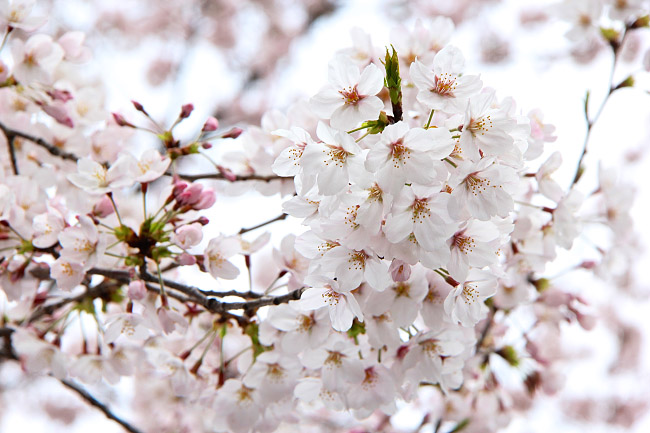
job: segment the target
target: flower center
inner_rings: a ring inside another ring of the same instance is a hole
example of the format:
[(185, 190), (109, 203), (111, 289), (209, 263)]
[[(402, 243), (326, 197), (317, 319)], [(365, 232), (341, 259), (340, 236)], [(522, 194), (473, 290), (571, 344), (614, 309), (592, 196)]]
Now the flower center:
[(357, 105), (360, 100), (363, 99), (363, 96), (359, 95), (356, 84), (354, 87), (349, 87), (346, 89), (339, 91), (343, 98), (346, 105)]
[(458, 249), (466, 255), (473, 251), (476, 246), (475, 240), (471, 237), (465, 237), (461, 235), (455, 235), (453, 243)]
[(434, 78), (435, 87), (431, 89), (431, 91), (445, 97), (454, 97), (453, 93), (457, 85), (455, 77), (451, 74), (447, 73), (444, 73), (439, 76), (437, 74)]

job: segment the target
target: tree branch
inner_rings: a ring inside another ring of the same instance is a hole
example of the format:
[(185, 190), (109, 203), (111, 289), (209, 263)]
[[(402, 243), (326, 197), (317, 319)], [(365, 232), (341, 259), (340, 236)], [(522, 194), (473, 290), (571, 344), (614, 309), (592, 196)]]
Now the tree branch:
[[(259, 297), (258, 299), (240, 302), (223, 302), (209, 297), (198, 288), (169, 280), (163, 279), (162, 281), (165, 287), (179, 291), (187, 295), (189, 300), (203, 306), (207, 310), (213, 313), (222, 314), (229, 312), (231, 310), (243, 310), (247, 311), (254, 310), (263, 306), (272, 305), (277, 305), (299, 299), (305, 288), (300, 288), (283, 295), (271, 297)], [(109, 269), (92, 268), (86, 273), (94, 275), (100, 275), (126, 283), (132, 280), (128, 271), (113, 270)], [(144, 280), (155, 284), (159, 284), (159, 278), (145, 272), (140, 274), (140, 278)], [(247, 292), (237, 292), (244, 294)]]
[(7, 135), (7, 139), (9, 152), (12, 165), (12, 167), (14, 175), (18, 175), (19, 171), (17, 161), (14, 144), (15, 136), (13, 135)]
[(291, 178), (285, 178), (274, 175), (268, 175), (268, 176), (252, 174), (253, 175), (236, 175), (234, 180), (228, 179), (224, 174), (220, 173), (206, 173), (204, 174), (191, 175), (187, 174), (179, 174), (178, 177), (184, 180), (193, 181), (204, 179), (226, 180), (231, 182), (242, 181), (259, 181), (268, 182), (276, 180), (289, 179)]
[(14, 130), (6, 126), (2, 123), (0, 123), (0, 128), (7, 137), (8, 141), (12, 143), (15, 138), (18, 137), (28, 140), (37, 145), (46, 149), (50, 154), (66, 160), (75, 161), (75, 162), (79, 159), (76, 155), (64, 151), (49, 143), (43, 139), (20, 131)]
[(99, 401), (86, 390), (74, 382), (66, 379), (61, 379), (60, 382), (65, 386), (78, 394), (81, 398), (104, 413), (106, 417), (118, 423), (127, 431), (133, 433), (140, 433), (142, 432), (131, 425), (131, 424), (114, 414), (107, 405)]
[(280, 221), (286, 219), (288, 215), (288, 214), (284, 213), (274, 218), (254, 226), (247, 228), (243, 228), (237, 233), (240, 235), (257, 229), (265, 226), (274, 222)]
[(626, 27), (623, 31), (623, 35), (620, 43), (614, 43), (610, 42), (613, 54), (613, 59), (609, 77), (609, 89), (607, 94), (601, 103), (596, 113), (592, 119), (589, 118), (588, 101), (589, 103), (589, 92), (587, 92), (584, 108), (584, 113), (587, 126), (587, 129), (583, 145), (583, 149), (578, 161), (575, 174), (571, 183), (569, 189), (578, 182), (584, 172), (583, 161), (587, 152), (588, 144), (594, 124), (597, 122), (606, 104), (613, 92), (619, 88), (618, 86), (614, 86), (613, 80), (620, 53), (620, 49), (623, 45), (627, 36), (627, 32), (630, 28), (627, 24)]

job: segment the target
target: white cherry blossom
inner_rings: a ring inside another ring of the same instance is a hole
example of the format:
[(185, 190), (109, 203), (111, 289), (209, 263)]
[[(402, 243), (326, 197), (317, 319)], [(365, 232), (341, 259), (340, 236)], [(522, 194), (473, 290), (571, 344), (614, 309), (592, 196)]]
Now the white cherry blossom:
[(446, 169), (439, 160), (449, 155), (455, 146), (447, 129), (437, 128), (426, 129), (418, 128), (410, 128), (406, 122), (399, 122), (385, 128), (378, 143), (373, 146), (366, 157), (365, 168), (370, 171), (377, 173), (377, 181), (380, 187), (388, 193), (396, 195), (400, 192), (405, 183), (417, 183), (423, 185), (430, 185), (436, 181), (441, 182), (447, 175)]
[(467, 102), (467, 98), (477, 93), (483, 87), (479, 76), (462, 74), (465, 61), (463, 56), (459, 49), (449, 44), (437, 53), (433, 61), (433, 69), (416, 59), (410, 66), (410, 78), (418, 89), (417, 99), (428, 108), (452, 113), (464, 109)]
[(459, 323), (466, 327), (472, 327), (482, 319), (484, 318), (487, 313), (488, 309), (484, 301), (496, 293), (497, 281), (495, 276), (489, 272), (475, 269), (471, 269), (466, 280), (451, 291), (446, 298), (444, 304), (444, 309), (454, 323)]
[(314, 275), (306, 279), (306, 283), (312, 286), (303, 293), (300, 300), (299, 308), (305, 311), (314, 310), (327, 307), (328, 309), (333, 328), (338, 331), (346, 331), (350, 328), (355, 317), (363, 321), (363, 314), (358, 303), (353, 294), (340, 288), (337, 281), (324, 277)]
[(330, 84), (326, 86), (310, 100), (312, 108), (317, 115), (324, 119), (330, 119), (332, 127), (344, 130), (352, 129), (360, 123), (369, 120), (376, 120), (384, 106), (383, 102), (376, 95), (383, 87), (383, 75), (380, 69), (373, 64), (367, 65), (361, 73), (357, 66), (346, 56), (339, 56), (329, 63), (329, 78)]
[(118, 160), (107, 169), (102, 165), (88, 158), (82, 158), (77, 161), (78, 172), (69, 174), (67, 177), (70, 182), (89, 193), (98, 194), (109, 192), (119, 188), (126, 187), (132, 185), (135, 180), (129, 175), (132, 171), (132, 166), (135, 160), (130, 154), (122, 154)]

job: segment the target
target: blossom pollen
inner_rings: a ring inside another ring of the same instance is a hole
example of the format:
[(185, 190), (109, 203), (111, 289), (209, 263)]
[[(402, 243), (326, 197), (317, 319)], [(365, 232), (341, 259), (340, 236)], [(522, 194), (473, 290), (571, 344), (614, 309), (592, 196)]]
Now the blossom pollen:
[(393, 161), (395, 168), (399, 168), (399, 163), (405, 164), (406, 160), (410, 159), (411, 150), (406, 147), (401, 139), (390, 144)]
[(469, 305), (473, 303), (477, 300), (478, 296), (478, 292), (477, 292), (476, 288), (469, 284), (465, 284), (462, 291), (462, 295), (464, 302), (468, 305)]
[(431, 214), (431, 212), (428, 205), (428, 201), (425, 199), (415, 199), (412, 208), (412, 221), (415, 222), (419, 221), (421, 224), (423, 221), (423, 219), (429, 217)]
[(473, 251), (476, 246), (475, 240), (471, 237), (466, 237), (459, 235), (454, 236), (453, 244), (462, 252), (466, 255)]
[(396, 297), (409, 297), (410, 295), (410, 284), (403, 283), (399, 283), (392, 288), (396, 295)]
[(362, 383), (362, 387), (366, 390), (367, 390), (374, 386), (378, 381), (378, 375), (373, 367), (370, 367), (365, 369), (365, 375), (364, 379)]
[(342, 364), (342, 359), (343, 355), (339, 352), (333, 351), (328, 351), (329, 354), (324, 363), (325, 365), (330, 364), (332, 364), (336, 366), (341, 366)]
[(297, 330), (301, 332), (309, 332), (315, 323), (315, 322), (313, 318), (313, 313), (310, 315), (300, 315), (297, 319), (299, 324), (298, 325)]
[(453, 93), (457, 85), (456, 80), (452, 74), (446, 73), (442, 73), (439, 77), (437, 74), (434, 78), (435, 86), (430, 91), (436, 93), (441, 96), (454, 97)]
[(469, 191), (473, 193), (476, 196), (486, 191), (487, 187), (492, 186), (490, 180), (484, 178), (478, 177), (476, 173), (473, 173), (465, 178), (465, 183)]
[(326, 154), (329, 156), (330, 160), (326, 160), (323, 161), (326, 166), (330, 164), (330, 162), (334, 162), (337, 166), (342, 167), (344, 166), (349, 153), (344, 150), (344, 149), (340, 147), (328, 146), (329, 150), (326, 151)]
[(364, 96), (358, 94), (357, 86), (349, 87), (346, 89), (338, 91), (342, 96), (344, 100), (346, 105), (357, 105), (361, 99), (362, 100)]
[(493, 127), (493, 123), (490, 115), (483, 117), (478, 118), (480, 119), (471, 119), (468, 128), (472, 133), (474, 135), (478, 134), (485, 135), (485, 132)]
[(366, 260), (369, 256), (363, 251), (356, 251), (352, 253), (351, 252), (348, 262), (350, 264), (349, 269), (353, 268), (359, 270), (363, 270), (365, 267)]
[(337, 305), (340, 301), (340, 299), (342, 295), (338, 293), (331, 289), (328, 290), (321, 295), (325, 302), (331, 306)]
[(267, 372), (266, 374), (270, 381), (278, 383), (278, 382), (282, 382), (286, 375), (285, 369), (281, 367), (278, 363), (273, 363), (268, 365)]

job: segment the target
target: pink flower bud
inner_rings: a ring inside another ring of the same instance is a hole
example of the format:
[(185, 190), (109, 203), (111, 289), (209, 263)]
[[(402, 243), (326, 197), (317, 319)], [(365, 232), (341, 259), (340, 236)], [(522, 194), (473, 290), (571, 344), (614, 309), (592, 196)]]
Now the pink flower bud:
[(136, 110), (141, 112), (146, 113), (146, 112), (142, 104), (136, 101), (133, 100), (131, 101)]
[(108, 196), (104, 195), (98, 202), (94, 204), (92, 211), (93, 215), (99, 218), (104, 218), (110, 215), (114, 212), (114, 208)]
[(193, 265), (197, 262), (196, 258), (192, 255), (188, 253), (183, 253), (176, 258), (177, 263), (178, 263), (183, 266), (189, 266)]
[(64, 102), (66, 102), (73, 99), (73, 98), (72, 94), (68, 91), (67, 90), (63, 90), (53, 89), (45, 92), (54, 100), (58, 100)]
[(126, 120), (121, 114), (116, 113), (112, 113), (112, 115), (118, 126), (125, 127), (129, 127), (134, 128), (135, 126), (127, 121)]
[(589, 331), (593, 329), (597, 325), (597, 320), (595, 316), (590, 314), (586, 314), (576, 311), (576, 317), (580, 325), (584, 330)]
[(209, 219), (204, 216), (200, 216), (196, 221), (200, 224), (204, 226), (208, 224), (209, 223)]
[(212, 144), (207, 142), (203, 142), (202, 144), (201, 142), (201, 146), (202, 148), (208, 150), (206, 149), (210, 149), (212, 148)]
[(189, 185), (186, 181), (179, 180), (174, 183), (172, 192), (172, 196), (175, 197), (179, 196), (188, 186)]
[(409, 264), (401, 260), (397, 259), (393, 259), (393, 260), (389, 268), (393, 281), (398, 282), (402, 282), (408, 280), (411, 274), (411, 268)]
[(179, 118), (184, 119), (189, 117), (194, 109), (194, 108), (193, 104), (186, 104), (182, 106), (181, 112), (179, 116)]
[(50, 105), (42, 105), (43, 111), (53, 118), (59, 123), (65, 126), (72, 128), (74, 127), (74, 123), (68, 112), (67, 108), (61, 102)]
[(202, 129), (203, 132), (209, 132), (217, 130), (219, 128), (219, 124), (218, 120), (214, 117), (208, 117)]
[(198, 223), (187, 224), (176, 229), (173, 240), (178, 246), (184, 249), (187, 249), (200, 243), (203, 237), (202, 232), (202, 226)]
[(237, 176), (229, 169), (218, 164), (217, 168), (219, 171), (224, 177), (226, 179), (229, 181), (233, 182), (237, 180)]
[(193, 205), (199, 200), (203, 187), (201, 184), (195, 183), (196, 184), (191, 184), (180, 193), (176, 198), (177, 205), (178, 207), (189, 205)]
[(238, 137), (243, 133), (243, 129), (237, 127), (233, 127), (232, 129), (222, 136), (222, 138), (232, 138), (234, 139)]
[(211, 189), (205, 189), (201, 194), (197, 202), (193, 205), (193, 209), (197, 210), (206, 209), (210, 208), (216, 201), (216, 196), (215, 192)]
[(147, 291), (145, 284), (143, 280), (134, 280), (129, 283), (127, 293), (128, 297), (132, 300), (141, 300), (146, 297)]

